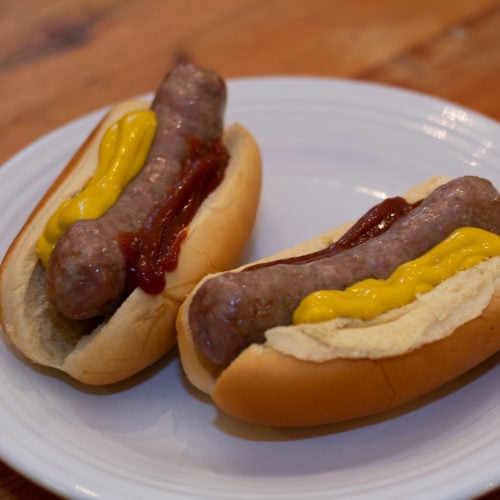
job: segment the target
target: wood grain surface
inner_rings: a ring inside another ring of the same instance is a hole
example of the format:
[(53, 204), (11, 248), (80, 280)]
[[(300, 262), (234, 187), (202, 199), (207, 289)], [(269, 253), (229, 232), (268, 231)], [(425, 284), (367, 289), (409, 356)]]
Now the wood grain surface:
[[(264, 75), (309, 75), (359, 79), (411, 89), (456, 102), (499, 121), (500, 112), (500, 0), (157, 0), (0, 0), (0, 164), (28, 144), (53, 129), (81, 115), (118, 100), (153, 90), (160, 81), (167, 67), (180, 55), (186, 55), (203, 65), (214, 68), (225, 78)], [(0, 500), (57, 498), (0, 462)], [(485, 499), (500, 498), (500, 490), (486, 493)]]

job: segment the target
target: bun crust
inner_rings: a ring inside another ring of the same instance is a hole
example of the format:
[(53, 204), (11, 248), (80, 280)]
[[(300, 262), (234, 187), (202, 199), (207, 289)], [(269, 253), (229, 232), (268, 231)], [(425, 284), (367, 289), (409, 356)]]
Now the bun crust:
[(108, 320), (99, 324), (66, 320), (50, 306), (44, 291), (44, 273), (35, 250), (36, 242), (44, 227), (46, 221), (64, 198), (79, 190), (91, 175), (97, 161), (98, 145), (106, 129), (121, 116), (130, 111), (149, 107), (149, 102), (133, 100), (118, 104), (106, 115), (51, 186), (29, 217), (5, 256), (0, 269), (0, 319), (5, 332), (15, 346), (31, 361), (66, 372), (81, 382), (96, 385), (110, 384), (129, 377), (155, 362), (175, 345), (175, 321), (178, 309), (185, 296), (205, 274), (224, 270), (236, 266), (247, 244), (255, 219), (261, 190), (261, 160), (258, 147), (253, 137), (243, 126), (236, 124), (226, 130), (223, 139), (230, 153), (230, 159), (223, 182), (205, 200), (189, 226), (188, 235), (182, 245), (176, 270), (166, 275), (167, 285), (162, 294), (151, 296), (138, 289), (134, 290)]
[(461, 326), (451, 335), (441, 340), (430, 343), (403, 355), (379, 359), (336, 359), (320, 363), (300, 360), (263, 346), (254, 345), (244, 351), (219, 377), (212, 393), (213, 401), (226, 412), (248, 422), (279, 427), (299, 427), (339, 422), (379, 413), (403, 405), (456, 378), (479, 364), (500, 350), (500, 289), (479, 317)]
[[(398, 355), (359, 358), (346, 356), (317, 361), (298, 358), (275, 349), (268, 343), (248, 346), (226, 369), (219, 372), (196, 351), (188, 322), (189, 304), (197, 289), (194, 289), (182, 306), (177, 319), (178, 341), (181, 362), (187, 377), (197, 388), (210, 395), (217, 406), (229, 414), (247, 422), (278, 427), (303, 427), (344, 421), (378, 413), (400, 406), (460, 376), (500, 350), (500, 277), (496, 276), (491, 281), (489, 294), (478, 314), (438, 340), (425, 342)], [(350, 224), (329, 231), (309, 242), (271, 257), (266, 260), (307, 253), (325, 247), (342, 235)], [(433, 178), (406, 194), (406, 198), (412, 202), (425, 196), (449, 179)], [(498, 271), (498, 261), (491, 267)], [(454, 307), (468, 307), (466, 303)]]

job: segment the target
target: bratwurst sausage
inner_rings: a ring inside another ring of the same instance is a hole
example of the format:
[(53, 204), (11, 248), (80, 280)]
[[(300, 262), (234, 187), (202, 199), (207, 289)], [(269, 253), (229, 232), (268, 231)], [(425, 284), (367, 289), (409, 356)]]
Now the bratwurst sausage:
[(400, 265), (421, 255), (441, 241), (457, 228), (467, 226), (475, 226), (500, 235), (500, 194), (489, 181), (474, 176), (467, 176), (453, 180), (437, 189), (416, 208), (396, 222), (385, 233), (331, 257), (302, 264), (284, 264), (241, 272), (225, 273), (208, 280), (201, 286), (193, 298), (189, 313), (189, 320), (195, 345), (199, 352), (214, 364), (226, 367), (248, 344), (264, 342), (264, 332), (274, 326), (290, 324), (293, 311), (304, 297), (315, 290), (324, 289), (342, 289), (358, 281), (368, 278), (386, 278)]
[(74, 319), (84, 319), (104, 314), (122, 300), (125, 289), (127, 271), (125, 259), (117, 240), (119, 234), (139, 231), (147, 216), (162, 199), (180, 171), (182, 163), (187, 153), (187, 139), (193, 137), (206, 141), (220, 139), (223, 131), (223, 117), (226, 100), (226, 89), (223, 80), (215, 73), (192, 64), (182, 63), (174, 67), (165, 78), (154, 99), (151, 109), (156, 113), (158, 125), (154, 141), (143, 169), (128, 185), (116, 203), (99, 219), (77, 221), (71, 226), (57, 244), (50, 259), (46, 275), (46, 288), (49, 299), (64, 316)]

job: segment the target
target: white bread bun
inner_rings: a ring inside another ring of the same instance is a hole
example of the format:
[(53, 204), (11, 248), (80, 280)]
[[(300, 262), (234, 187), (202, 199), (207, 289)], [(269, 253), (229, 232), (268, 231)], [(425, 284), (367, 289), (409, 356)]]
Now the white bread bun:
[(4, 331), (18, 349), (28, 358), (36, 363), (58, 369), (85, 383), (99, 385), (123, 380), (155, 362), (175, 345), (175, 320), (179, 306), (187, 294), (204, 275), (233, 267), (238, 264), (253, 228), (259, 201), (261, 185), (261, 160), (258, 146), (250, 133), (238, 123), (225, 130), (223, 140), (230, 154), (230, 160), (222, 183), (206, 198), (189, 226), (188, 235), (181, 247), (177, 268), (165, 275), (167, 284), (161, 295), (149, 295), (138, 289), (132, 292), (107, 322), (89, 328), (85, 323), (68, 320), (55, 313), (49, 304), (44, 287), (44, 272), (35, 251), (36, 243), (49, 217), (57, 208), (63, 199), (80, 190), (92, 174), (97, 163), (98, 145), (106, 129), (127, 112), (149, 108), (149, 102), (133, 100), (118, 104), (108, 113), (57, 178), (33, 211), (5, 256), (0, 269), (0, 318)]
[[(274, 328), (266, 331), (266, 343), (249, 345), (227, 368), (219, 371), (196, 351), (188, 321), (189, 306), (193, 296), (209, 275), (192, 291), (180, 309), (177, 321), (179, 352), (186, 376), (198, 389), (210, 395), (217, 406), (229, 414), (248, 422), (279, 427), (299, 427), (339, 422), (382, 412), (404, 404), (458, 377), (500, 350), (500, 257), (495, 257), (456, 275), (413, 303), (374, 319), (347, 329), (338, 321)], [(342, 235), (351, 225), (347, 224), (327, 232), (308, 242), (265, 259), (270, 260), (312, 252), (328, 246)], [(433, 178), (404, 195), (410, 203), (422, 198), (449, 179)]]

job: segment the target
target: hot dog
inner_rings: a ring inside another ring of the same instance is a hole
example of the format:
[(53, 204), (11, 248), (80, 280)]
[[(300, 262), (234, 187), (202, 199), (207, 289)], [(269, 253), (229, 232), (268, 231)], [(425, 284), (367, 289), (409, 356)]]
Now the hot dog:
[[(187, 377), (197, 388), (211, 395), (216, 405), (229, 414), (253, 423), (282, 427), (315, 425), (338, 422), (381, 412), (402, 405), (457, 377), (500, 350), (499, 306), (500, 264), (500, 197), (495, 187), (487, 180), (471, 175), (456, 179), (432, 178), (404, 196), (412, 205), (378, 234), (325, 255), (325, 248), (336, 248), (334, 242), (347, 232), (350, 225), (332, 230), (309, 242), (258, 263), (204, 278), (189, 295), (179, 311), (177, 326), (180, 357)], [(418, 289), (414, 299), (368, 318), (343, 316), (317, 320), (296, 320), (305, 303), (317, 301), (318, 290), (325, 289), (353, 293), (367, 278), (377, 284), (411, 263), (458, 241), (471, 228), (493, 238), (491, 254), (480, 262), (473, 261), (430, 289)], [(353, 227), (366, 225), (364, 217)]]
[[(130, 100), (116, 105), (106, 115), (38, 203), (6, 254), (0, 268), (0, 315), (3, 329), (16, 347), (29, 359), (39, 364), (53, 367), (84, 383), (100, 385), (123, 380), (155, 362), (175, 345), (175, 319), (179, 305), (194, 285), (207, 273), (234, 267), (240, 258), (251, 233), (258, 205), (261, 185), (261, 161), (258, 146), (249, 131), (237, 123), (223, 131), (223, 117), (226, 101), (225, 83), (215, 72), (183, 61), (169, 71), (152, 101)], [(104, 174), (102, 163), (110, 167)]]

